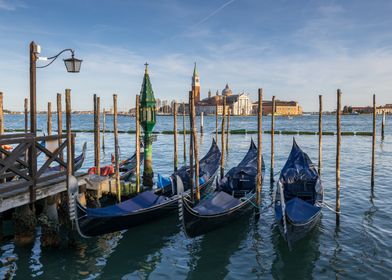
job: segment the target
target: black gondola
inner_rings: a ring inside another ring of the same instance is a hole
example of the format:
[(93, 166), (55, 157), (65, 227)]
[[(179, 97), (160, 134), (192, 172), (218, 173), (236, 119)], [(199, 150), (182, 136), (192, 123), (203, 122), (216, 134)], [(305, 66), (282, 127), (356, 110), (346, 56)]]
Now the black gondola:
[[(86, 237), (94, 236), (122, 230), (151, 221), (156, 220), (178, 209), (178, 202), (180, 195), (183, 191), (188, 192), (189, 188), (187, 189), (185, 183), (183, 186), (181, 175), (185, 176), (184, 174), (176, 172), (176, 186), (176, 190), (162, 192), (162, 189), (143, 192), (130, 199), (116, 205), (100, 208), (87, 208), (81, 204), (79, 200), (76, 201), (76, 224), (80, 235)], [(219, 165), (221, 153), (214, 140), (210, 149), (206, 155), (200, 161), (200, 169), (206, 181), (199, 187), (202, 192), (206, 190), (214, 181)]]
[[(74, 159), (74, 170), (75, 172), (79, 170), (83, 165), (86, 155), (87, 145), (86, 141), (83, 145), (82, 151), (81, 154)], [(47, 168), (45, 172), (45, 173), (52, 172), (56, 172), (61, 171), (61, 166), (59, 165), (55, 165), (57, 166), (49, 167)]]
[(321, 215), (321, 204), (323, 200), (323, 187), (317, 171), (307, 154), (301, 150), (294, 139), (292, 149), (286, 163), (281, 171), (279, 179), (277, 183), (277, 188), (274, 201), (275, 218), (281, 232), (284, 237), (289, 244), (303, 238), (317, 223), (320, 219)]
[[(189, 195), (184, 195), (180, 201), (180, 215), (187, 237), (195, 237), (201, 235), (217, 228), (221, 227), (230, 222), (241, 217), (245, 214), (251, 212), (255, 207), (255, 195), (257, 171), (257, 149), (252, 139), (249, 150), (241, 162), (235, 167), (230, 170), (217, 184), (217, 190), (194, 206)], [(264, 163), (261, 165), (264, 167)]]

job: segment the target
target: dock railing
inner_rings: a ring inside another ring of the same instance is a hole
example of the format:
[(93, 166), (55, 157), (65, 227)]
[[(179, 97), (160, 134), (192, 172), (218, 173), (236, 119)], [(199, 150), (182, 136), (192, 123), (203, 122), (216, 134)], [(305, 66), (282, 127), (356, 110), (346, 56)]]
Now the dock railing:
[[(0, 135), (0, 198), (15, 193), (26, 192), (30, 192), (30, 203), (34, 202), (36, 198), (36, 193), (37, 185), (45, 185), (45, 182), (58, 178), (66, 178), (67, 172), (67, 163), (62, 159), (62, 155), (66, 149), (69, 141), (66, 134), (45, 136), (35, 136), (32, 134), (29, 133), (25, 134), (6, 134)], [(71, 142), (74, 142), (75, 134), (72, 134)], [(74, 149), (72, 148), (72, 161), (74, 157)], [(55, 166), (50, 165), (57, 162)], [(71, 174), (74, 174), (72, 169)]]

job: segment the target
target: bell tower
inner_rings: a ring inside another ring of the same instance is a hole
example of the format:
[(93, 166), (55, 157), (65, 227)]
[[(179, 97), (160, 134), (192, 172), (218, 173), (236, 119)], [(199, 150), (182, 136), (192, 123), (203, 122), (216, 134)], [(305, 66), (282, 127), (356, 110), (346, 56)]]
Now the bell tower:
[(200, 81), (196, 66), (196, 61), (194, 65), (194, 70), (192, 78), (192, 91), (194, 91), (194, 98), (195, 104), (199, 103), (200, 101)]

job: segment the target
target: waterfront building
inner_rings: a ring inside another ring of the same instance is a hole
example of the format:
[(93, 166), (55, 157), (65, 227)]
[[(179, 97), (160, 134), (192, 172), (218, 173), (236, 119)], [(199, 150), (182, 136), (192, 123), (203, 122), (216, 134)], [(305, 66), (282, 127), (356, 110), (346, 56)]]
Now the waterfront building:
[[(275, 115), (291, 116), (296, 115), (301, 115), (303, 114), (302, 107), (295, 101), (286, 101), (276, 100), (275, 103)], [(272, 114), (272, 101), (263, 101), (263, 110), (262, 114), (264, 115), (268, 115)], [(253, 105), (252, 113), (257, 115), (258, 109), (258, 104), (256, 101)]]

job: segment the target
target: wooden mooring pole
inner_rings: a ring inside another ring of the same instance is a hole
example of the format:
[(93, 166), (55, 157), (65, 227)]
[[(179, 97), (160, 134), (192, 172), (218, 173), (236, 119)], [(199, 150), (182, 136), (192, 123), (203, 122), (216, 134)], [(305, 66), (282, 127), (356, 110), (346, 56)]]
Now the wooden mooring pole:
[(258, 144), (257, 165), (257, 183), (256, 202), (259, 207), (261, 203), (262, 180), (262, 107), (263, 93), (263, 89), (260, 88), (258, 91), (258, 140)]
[[(62, 98), (61, 93), (57, 93), (56, 100), (57, 109), (56, 107), (57, 115), (57, 133), (59, 137), (58, 138), (58, 147), (59, 145), (59, 148), (62, 143), (62, 138), (61, 136), (63, 132), (62, 113)], [(60, 157), (63, 161), (64, 157), (63, 152), (60, 153)], [(64, 169), (62, 168), (61, 168), (62, 170)]]
[(201, 112), (200, 115), (200, 133), (203, 134), (204, 132), (204, 112)]
[(115, 180), (117, 196), (118, 201), (121, 202), (121, 188), (120, 184), (119, 163), (119, 152), (118, 133), (118, 129), (117, 108), (117, 95), (113, 93), (113, 121), (114, 133), (115, 163)]
[(52, 109), (51, 102), (48, 102), (47, 113), (47, 131), (48, 135), (52, 135)]
[(95, 172), (99, 177), (100, 175), (100, 99), (95, 93), (94, 96), (94, 158)]
[(178, 153), (177, 136), (177, 105), (176, 101), (173, 105), (173, 112), (174, 134), (174, 171), (177, 171), (178, 167)]
[[(195, 199), (194, 190), (193, 185), (194, 187), (194, 155), (193, 157), (194, 148), (193, 133), (190, 133), (189, 155), (189, 159), (190, 165), (189, 163), (190, 169), (190, 182), (189, 180), (190, 186), (190, 192), (191, 200), (193, 203)], [(193, 95), (192, 91), (189, 91), (189, 112), (190, 128), (192, 132), (193, 130), (193, 125), (192, 116), (193, 116), (192, 109), (193, 111), (192, 105), (192, 101)]]
[(319, 95), (319, 113), (318, 126), (319, 130), (318, 132), (319, 136), (318, 155), (318, 172), (319, 176), (321, 176), (322, 162), (322, 113), (323, 109), (322, 100), (322, 95)]
[[(68, 177), (73, 174), (73, 169), (72, 160), (73, 162), (72, 155), (72, 141), (71, 120), (71, 92), (70, 88), (65, 90), (66, 120), (67, 140), (67, 175)], [(67, 185), (67, 189), (68, 191), (68, 187)]]
[(227, 127), (226, 132), (227, 130), (226, 137), (226, 151), (228, 154), (229, 150), (229, 142), (230, 126), (230, 121), (231, 109), (228, 109), (227, 114)]
[(106, 123), (106, 112), (104, 107), (103, 110), (103, 120), (102, 135), (102, 149), (105, 150), (105, 139)]
[(375, 182), (375, 154), (376, 136), (376, 96), (377, 95), (373, 94), (373, 124), (372, 143), (372, 153), (371, 172), (371, 188), (373, 189)]
[(28, 98), (25, 98), (24, 101), (24, 128), (26, 135), (28, 132), (29, 128), (28, 123), (29, 121), (28, 116), (29, 118), (28, 113), (28, 106), (29, 106), (28, 102)]
[(215, 113), (215, 137), (217, 144), (218, 142), (218, 100), (216, 100)]
[(4, 134), (4, 120), (3, 103), (3, 94), (4, 93), (0, 92), (0, 134)]
[(184, 101), (182, 105), (183, 111), (183, 152), (184, 162), (186, 162), (186, 157), (187, 159), (186, 153), (187, 155), (186, 148), (186, 129), (185, 114), (186, 116), (185, 107), (186, 109), (185, 104), (185, 103)]
[(139, 193), (140, 191), (140, 126), (139, 122), (140, 114), (139, 110), (140, 102), (140, 95), (136, 95), (136, 109), (135, 128), (136, 132), (135, 136), (136, 156), (136, 167), (135, 171), (136, 181), (136, 192)]
[(195, 101), (195, 92), (191, 90), (192, 97), (191, 97), (192, 117), (192, 132), (193, 138), (192, 136), (193, 142), (194, 151), (195, 171), (195, 200), (196, 202), (200, 201), (199, 179), (199, 169), (198, 148), (198, 139), (196, 123)]
[(271, 158), (270, 177), (270, 183), (273, 183), (274, 181), (274, 137), (275, 119), (275, 96), (273, 96), (272, 99), (272, 103), (271, 122)]
[(384, 135), (385, 125), (386, 115), (384, 110), (382, 113), (382, 117), (381, 132), (381, 139), (383, 142), (384, 138), (385, 134)]
[(226, 96), (223, 96), (223, 107), (222, 118), (221, 137), (221, 158), (220, 175), (221, 180), (224, 176), (224, 172), (225, 156), (225, 123), (226, 105)]
[(337, 103), (336, 116), (337, 124), (336, 122), (337, 128), (337, 135), (336, 156), (336, 210), (335, 208), (336, 214), (336, 224), (338, 225), (340, 222), (340, 163), (341, 141), (341, 91), (339, 88), (337, 91)]

